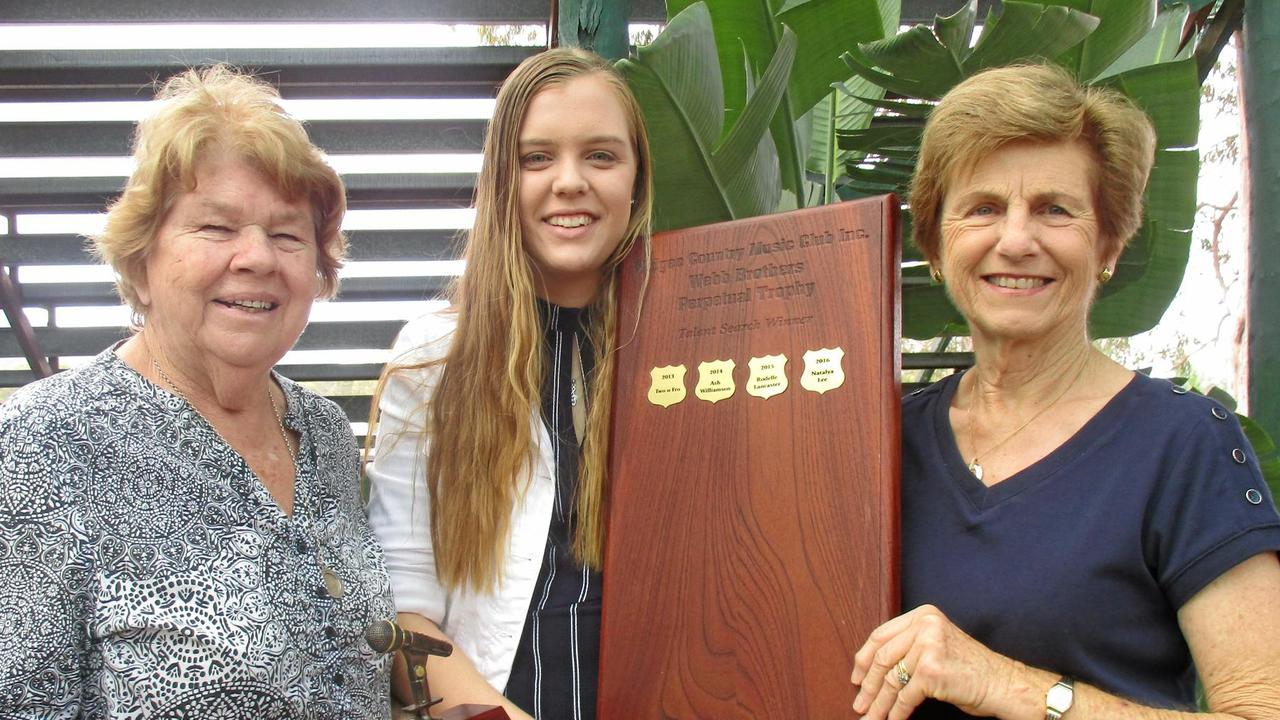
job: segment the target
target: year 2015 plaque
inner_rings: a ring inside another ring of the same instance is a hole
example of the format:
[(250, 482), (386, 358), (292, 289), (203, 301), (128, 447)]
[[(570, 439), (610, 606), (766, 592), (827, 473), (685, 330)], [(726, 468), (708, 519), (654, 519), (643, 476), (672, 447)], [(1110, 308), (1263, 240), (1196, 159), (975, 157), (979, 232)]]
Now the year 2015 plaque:
[(620, 291), (619, 352), (612, 435), (610, 524), (606, 560), (599, 710), (605, 720), (661, 718), (850, 718), (853, 692), (848, 680), (854, 652), (870, 631), (897, 608), (899, 414), (897, 201), (888, 196), (656, 235), (647, 288), (638, 256), (625, 261)]

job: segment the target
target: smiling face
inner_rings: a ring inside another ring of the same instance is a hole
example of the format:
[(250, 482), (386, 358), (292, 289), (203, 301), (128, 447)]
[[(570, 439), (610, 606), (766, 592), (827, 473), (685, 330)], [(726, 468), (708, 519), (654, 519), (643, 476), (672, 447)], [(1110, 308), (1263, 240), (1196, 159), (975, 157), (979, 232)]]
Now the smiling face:
[(535, 280), (540, 293), (546, 300), (563, 306), (580, 307), (591, 303), (602, 281), (602, 267), (627, 232), (637, 171), (633, 134), (616, 90), (598, 74), (587, 74), (545, 87), (532, 98), (519, 132), (520, 175), (519, 188), (519, 214), (524, 247), (535, 268)]
[(318, 290), (316, 231), (312, 209), (305, 200), (287, 201), (262, 174), (235, 157), (213, 151), (197, 165), (195, 189), (179, 194), (158, 230), (137, 291), (145, 310), (145, 332), (171, 365), (188, 374), (218, 364), (236, 368), (269, 369), (292, 347), (305, 326)]
[(942, 207), (940, 261), (948, 292), (970, 324), (976, 340), (1034, 340), (1054, 334), (1084, 335), (1089, 309), (1097, 288), (1097, 276), (1104, 264), (1113, 267), (1119, 249), (1111, 250), (1100, 238), (1094, 200), (1095, 162), (1084, 144), (1021, 142), (1003, 146), (951, 182)]

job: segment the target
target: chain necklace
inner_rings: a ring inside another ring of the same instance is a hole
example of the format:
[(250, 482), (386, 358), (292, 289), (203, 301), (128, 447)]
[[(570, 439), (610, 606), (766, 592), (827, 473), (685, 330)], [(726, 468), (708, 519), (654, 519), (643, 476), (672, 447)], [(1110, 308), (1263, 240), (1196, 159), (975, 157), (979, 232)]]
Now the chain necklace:
[[(272, 409), (273, 415), (277, 422), (279, 433), (290, 459), (296, 462), (296, 456), (285, 427), (282, 416), (275, 403), (274, 398), (268, 384), (267, 393), (269, 403)], [(175, 382), (162, 368), (153, 353), (151, 353), (151, 366), (159, 376), (170, 388), (176, 394), (189, 405), (199, 414), (204, 417), (194, 405), (186, 394), (181, 391)], [(206, 423), (212, 428), (213, 424), (205, 418)]]
[[(1074, 378), (1052, 401), (1043, 407), (1022, 423), (1011, 433), (1007, 435), (1000, 441), (981, 452), (976, 452), (967, 466), (969, 470), (980, 482), (984, 479), (984, 469), (979, 461), (980, 457), (988, 454), (1003, 446), (1060, 401), (1072, 389), (1082, 376), (1085, 369), (1089, 363), (1087, 356)], [(972, 396), (967, 425), (970, 446), (976, 448), (976, 436), (974, 430), (974, 417), (977, 412), (978, 386), (978, 380), (975, 374), (972, 389)]]

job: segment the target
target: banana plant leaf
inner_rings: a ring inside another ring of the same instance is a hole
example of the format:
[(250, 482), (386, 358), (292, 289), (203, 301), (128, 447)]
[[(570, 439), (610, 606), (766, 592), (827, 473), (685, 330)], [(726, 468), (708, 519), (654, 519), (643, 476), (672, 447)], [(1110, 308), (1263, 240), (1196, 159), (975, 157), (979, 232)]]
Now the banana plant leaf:
[[(805, 126), (811, 134), (808, 157), (805, 166), (807, 173), (818, 178), (821, 185), (820, 202), (827, 203), (840, 200), (835, 188), (845, 166), (861, 158), (862, 154), (842, 149), (838, 143), (838, 134), (867, 128), (874, 118), (876, 109), (883, 101), (884, 89), (864, 78), (853, 76), (843, 81), (831, 83), (826, 95), (805, 115)], [(900, 14), (900, 0), (877, 0), (882, 23), (881, 37), (892, 35), (897, 31)], [(847, 69), (841, 62), (839, 72), (847, 74)]]
[(972, 1), (951, 17), (936, 19), (933, 29), (919, 25), (885, 40), (862, 44), (841, 56), (853, 72), (895, 93), (908, 97), (938, 99), (962, 79), (982, 69), (1033, 58), (1055, 58), (1085, 40), (1098, 25), (1097, 18), (1071, 8), (1006, 0), (1002, 12), (989, 14), (981, 36), (971, 49), (967, 45), (966, 29), (971, 32), (976, 5)]
[(974, 34), (975, 23), (977, 18), (977, 0), (970, 0), (952, 16), (935, 16), (934, 29), (934, 34), (951, 55), (953, 63), (957, 69), (961, 69), (970, 49), (970, 42)]
[[(874, 108), (891, 112), (896, 117), (917, 118), (924, 121), (933, 107), (931, 103), (884, 99), (883, 97), (863, 95), (856, 91), (854, 83), (839, 83), (834, 86), (840, 92), (851, 96), (855, 99)], [(862, 78), (855, 78), (856, 81)]]
[(706, 5), (712, 19), (728, 123), (732, 123), (745, 104), (747, 79), (742, 60), (744, 52), (755, 74), (761, 74), (775, 53), (785, 24), (795, 33), (797, 40), (795, 66), (798, 70), (789, 80), (786, 96), (792, 120), (802, 116), (830, 91), (830, 83), (846, 79), (849, 73), (839, 60), (840, 53), (861, 43), (880, 39), (896, 28), (899, 0), (751, 0), (667, 0), (667, 11), (672, 18), (698, 2)]
[(1183, 29), (1189, 14), (1186, 5), (1179, 5), (1161, 11), (1150, 30), (1127, 50), (1097, 77), (1095, 81), (1140, 67), (1191, 57), (1193, 45), (1189, 43), (1179, 51)]
[(698, 2), (672, 18), (665, 30), (649, 45), (638, 48), (636, 58), (618, 61), (618, 67), (642, 106), (652, 143), (654, 159), (655, 229), (671, 229), (766, 214), (777, 208), (780, 191), (777, 153), (767, 127), (780, 102), (795, 56), (795, 35), (784, 29), (776, 51), (735, 123), (726, 124), (722, 83), (710, 13), (705, 5)]
[(1097, 28), (1080, 43), (1055, 58), (1055, 62), (1073, 71), (1076, 77), (1087, 81), (1095, 78), (1148, 32), (1152, 28), (1157, 12), (1155, 0), (1040, 0), (1047, 5), (1060, 5), (1092, 16), (1100, 20)]
[(853, 153), (839, 146), (838, 138), (841, 134), (867, 128), (874, 117), (876, 106), (883, 94), (883, 89), (862, 78), (854, 77), (845, 82), (833, 84), (832, 91), (809, 112), (808, 121), (812, 135), (806, 167), (808, 172), (817, 174), (823, 181), (822, 202), (827, 203), (837, 200), (835, 184), (844, 167), (862, 157), (862, 153)]
[(1118, 264), (1115, 281), (1125, 274), (1135, 275), (1132, 281), (1116, 282), (1105, 287), (1090, 315), (1090, 330), (1094, 337), (1130, 336), (1155, 327), (1180, 288), (1189, 255), (1195, 210), (1199, 158), (1195, 146), (1199, 129), (1199, 81), (1193, 59), (1137, 68), (1109, 78), (1104, 82), (1122, 91), (1147, 112), (1156, 128), (1158, 149), (1147, 189), (1144, 225)]
[[(1157, 156), (1147, 190), (1144, 223), (1119, 261), (1115, 279), (1105, 287), (1091, 314), (1091, 331), (1095, 337), (1129, 336), (1155, 326), (1179, 288), (1188, 258), (1196, 192), (1199, 83), (1192, 60), (1172, 61), (1168, 45), (1160, 41), (1179, 15), (1171, 11), (1156, 18), (1149, 2), (1117, 3), (1100, 0), (1049, 0), (1044, 4), (1008, 1), (1002, 14), (992, 17), (972, 50), (962, 42), (972, 31), (975, 5), (972, 1), (951, 17), (936, 19), (932, 30), (920, 25), (887, 40), (865, 44), (843, 56), (853, 71), (865, 79), (882, 78), (885, 89), (904, 95), (904, 100), (873, 101), (887, 111), (864, 129), (839, 133), (839, 144), (857, 160), (846, 165), (847, 181), (842, 196), (892, 191), (905, 195), (908, 179), (901, 174), (904, 161), (911, 162), (918, 151), (923, 109), (963, 78), (991, 64), (1050, 57), (1075, 64), (1069, 67), (1081, 75), (1102, 74), (1101, 83), (1119, 89), (1147, 112), (1157, 131)], [(924, 338), (968, 332), (957, 312), (942, 310), (946, 297), (941, 287), (904, 282), (903, 332), (906, 337)], [(1099, 11), (1101, 19), (1082, 12), (1081, 8)], [(1135, 63), (1135, 68), (1117, 67), (1121, 61)], [(1101, 41), (1090, 42), (1094, 32), (1102, 32)]]
[(788, 90), (790, 96), (792, 117), (797, 118), (808, 111), (831, 92), (831, 84), (849, 77), (848, 69), (839, 59), (842, 52), (860, 43), (882, 39), (897, 29), (900, 3), (896, 0), (789, 0), (776, 13), (776, 22), (791, 28), (796, 34), (798, 42), (796, 66), (799, 71), (793, 74)]
[(966, 76), (987, 68), (1033, 58), (1055, 58), (1086, 39), (1099, 25), (1098, 18), (1070, 8), (1011, 0), (1005, 0), (1002, 13), (989, 12), (982, 34), (964, 64)]
[(859, 130), (837, 132), (839, 146), (844, 149), (858, 152), (862, 155), (873, 154), (880, 154), (882, 150), (911, 148), (918, 150), (923, 128), (923, 121), (915, 120), (905, 123), (887, 122)]
[[(862, 42), (882, 38), (896, 26), (899, 0), (752, 0), (696, 0), (708, 6), (715, 36), (728, 127), (744, 109), (751, 77), (760, 75), (775, 55), (785, 27), (789, 27), (797, 39), (795, 67), (771, 126), (783, 188), (795, 194), (794, 205), (803, 205), (804, 173), (811, 145), (800, 133), (796, 121), (807, 114), (830, 90), (830, 83), (845, 79), (849, 74), (838, 60), (841, 51)], [(673, 17), (696, 3), (692, 0), (668, 0), (668, 13)], [(689, 72), (701, 72), (702, 68), (691, 67)], [(891, 24), (886, 22), (886, 15), (892, 15)]]

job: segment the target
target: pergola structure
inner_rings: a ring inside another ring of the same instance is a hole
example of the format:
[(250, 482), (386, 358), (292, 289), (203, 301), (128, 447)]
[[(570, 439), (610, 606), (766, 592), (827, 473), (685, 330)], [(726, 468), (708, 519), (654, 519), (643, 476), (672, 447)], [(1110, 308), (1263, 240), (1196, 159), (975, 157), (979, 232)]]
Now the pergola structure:
[[(528, 46), (394, 48), (240, 49), (220, 47), (220, 37), (209, 36), (205, 48), (176, 50), (0, 49), (0, 104), (149, 100), (154, 81), (192, 65), (221, 61), (259, 70), (278, 84), (284, 98), (493, 98), (496, 87), (516, 63), (538, 50)], [(0, 330), (0, 358), (26, 358), (28, 369), (0, 370), (0, 387), (15, 387), (58, 370), (60, 358), (92, 355), (126, 335), (127, 327), (74, 327), (59, 323), (60, 309), (119, 305), (109, 278), (23, 283), (23, 268), (92, 264), (80, 235), (70, 232), (26, 233), (27, 218), (53, 213), (98, 213), (122, 187), (124, 177), (69, 171), (65, 175), (0, 178), (0, 289), (9, 327)], [(66, 0), (8, 0), (0, 4), (0, 23), (94, 24), (108, 34), (117, 23), (410, 22), (500, 24), (547, 24), (554, 29), (554, 0), (381, 0), (372, 3), (353, 0), (207, 0), (198, 4), (180, 0)], [(479, 153), (485, 119), (404, 119), (317, 119), (307, 122), (314, 141), (334, 156), (365, 154)], [(1280, 304), (1278, 244), (1266, 243), (1279, 223), (1277, 203), (1251, 202), (1254, 236), (1251, 331), (1252, 412), (1274, 435), (1280, 427), (1280, 389), (1262, 379), (1280, 377), (1280, 331), (1267, 322)], [(1277, 75), (1280, 8), (1271, 0), (1247, 0), (1245, 67), (1249, 90), (1249, 151), (1256, 199), (1272, 189), (1279, 165), (1276, 134), (1265, 129), (1280, 108), (1277, 84), (1260, 80)], [(0, 118), (0, 158), (99, 158), (128, 156), (133, 121), (86, 115), (72, 119)], [(474, 173), (355, 172), (345, 175), (352, 209), (461, 209), (471, 203)], [(352, 260), (403, 262), (457, 258), (456, 228), (381, 229), (371, 226), (350, 230)], [(351, 320), (314, 319), (298, 343), (298, 350), (387, 350), (404, 319)], [(404, 275), (391, 269), (344, 278), (336, 304), (420, 300), (438, 296), (449, 278), (437, 275)], [(376, 379), (381, 362), (332, 363), (285, 360), (280, 372), (299, 381)], [(661, 0), (602, 1), (601, 25), (665, 21), (665, 6)], [(925, 22), (955, 11), (960, 0), (903, 0), (903, 23)], [(964, 366), (967, 356), (950, 354), (906, 356), (903, 368)], [(368, 396), (336, 397), (354, 421), (365, 419)], [(589, 0), (558, 0), (562, 10)], [(21, 309), (36, 309), (31, 323)]]

